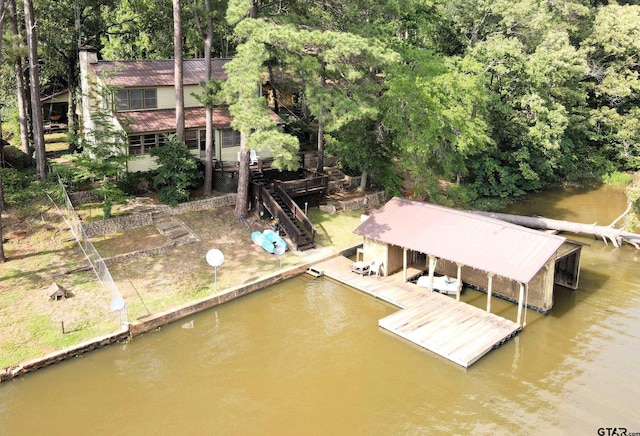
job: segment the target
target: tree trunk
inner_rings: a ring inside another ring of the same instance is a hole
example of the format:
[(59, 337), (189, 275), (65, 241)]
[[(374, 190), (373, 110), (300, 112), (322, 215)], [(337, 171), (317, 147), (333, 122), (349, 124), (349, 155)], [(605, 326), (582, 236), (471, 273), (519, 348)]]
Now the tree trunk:
[[(14, 66), (16, 78), (17, 104), (20, 132), (20, 137), (21, 151), (30, 156), (29, 143), (29, 125), (27, 103), (27, 92), (26, 79), (23, 66), (23, 59), (21, 55), (15, 54), (15, 59)], [(9, 0), (8, 3), (10, 18), (11, 31), (16, 36), (17, 40), (22, 41), (22, 37), (18, 23), (18, 17), (15, 2), (15, 0)]]
[[(4, 209), (4, 198), (2, 184), (2, 171), (0, 171), (0, 263), (5, 263), (5, 257), (3, 243), (2, 218), (2, 213)], [(0, 0), (0, 59), (2, 59), (2, 43), (3, 29), (5, 14), (5, 4), (4, 0)], [(3, 146), (2, 121), (1, 111), (0, 114), (0, 149), (1, 167), (4, 167)], [(0, 111), (2, 110), (2, 106), (0, 103)]]
[[(249, 194), (249, 151), (246, 146), (247, 139), (247, 133), (241, 130), (240, 149), (240, 155), (238, 173), (238, 184), (235, 208), (235, 216), (236, 220), (244, 222), (247, 218), (248, 214)], [(257, 18), (258, 12), (258, 5), (257, 0), (253, 0), (251, 9), (249, 11), (249, 17), (253, 19)]]
[(274, 112), (279, 115), (279, 104), (277, 96), (277, 91), (275, 86), (275, 82), (274, 78), (273, 69), (271, 62), (269, 62), (268, 67), (269, 78), (271, 86), (271, 93), (274, 104)]
[[(77, 111), (77, 90), (79, 86), (78, 80), (80, 76), (79, 65), (79, 59), (78, 55), (80, 46), (82, 45), (81, 41), (82, 21), (81, 14), (82, 16), (81, 6), (78, 1), (74, 5), (74, 55), (70, 58), (65, 55), (65, 60), (67, 65), (68, 101), (67, 121), (68, 123), (67, 130), (72, 138), (77, 138), (79, 125), (79, 119)], [(77, 140), (73, 140), (70, 146), (70, 152), (76, 152), (78, 148)]]
[(362, 192), (366, 191), (366, 188), (368, 180), (368, 173), (365, 169), (362, 173), (361, 177), (361, 181), (360, 185), (357, 189), (357, 191)]
[[(324, 108), (321, 108), (318, 117), (318, 127), (317, 150), (317, 167), (316, 169), (318, 173), (322, 173), (324, 169), (324, 112)], [(326, 88), (326, 80), (323, 74), (320, 79), (321, 85), (323, 89)]]
[[(316, 170), (318, 173), (322, 173), (324, 168), (324, 125), (323, 121), (319, 119), (318, 122), (318, 127), (317, 150), (317, 165)], [(320, 114), (322, 117), (322, 112)]]
[[(206, 104), (206, 130), (205, 159), (205, 166), (204, 195), (211, 195), (213, 182), (213, 125), (212, 116), (213, 112), (211, 104)], [(213, 34), (213, 23), (210, 2), (210, 0), (205, 0), (205, 9), (207, 26), (204, 44), (205, 76), (205, 83), (208, 84), (211, 79), (211, 54)]]
[(620, 246), (625, 242), (633, 245), (636, 249), (640, 249), (640, 235), (614, 228), (615, 223), (628, 214), (633, 204), (629, 204), (629, 206), (623, 214), (608, 226), (600, 226), (593, 224), (584, 224), (546, 218), (544, 217), (531, 217), (507, 214), (478, 211), (473, 211), (475, 213), (530, 228), (541, 230), (553, 230), (579, 234), (587, 234), (602, 239), (607, 244), (609, 240), (616, 247)]
[(176, 136), (179, 141), (184, 142), (185, 138), (184, 101), (183, 72), (182, 38), (183, 40), (182, 29), (181, 7), (180, 0), (173, 0), (174, 39), (174, 78), (175, 88), (176, 110)]
[(4, 252), (4, 248), (3, 243), (4, 245), (3, 232), (3, 225), (2, 214), (4, 210), (4, 198), (2, 182), (2, 173), (0, 170), (0, 262), (5, 262), (6, 258)]
[(246, 147), (246, 134), (241, 131), (241, 142), (238, 178), (238, 184), (235, 211), (235, 218), (239, 221), (245, 221), (248, 215), (249, 191), (249, 151)]
[(46, 167), (45, 150), (44, 133), (42, 113), (42, 107), (40, 99), (40, 88), (38, 66), (37, 41), (33, 11), (33, 5), (31, 0), (24, 0), (25, 24), (27, 39), (29, 62), (31, 98), (33, 137), (36, 155), (36, 162), (37, 178), (44, 178), (46, 175)]

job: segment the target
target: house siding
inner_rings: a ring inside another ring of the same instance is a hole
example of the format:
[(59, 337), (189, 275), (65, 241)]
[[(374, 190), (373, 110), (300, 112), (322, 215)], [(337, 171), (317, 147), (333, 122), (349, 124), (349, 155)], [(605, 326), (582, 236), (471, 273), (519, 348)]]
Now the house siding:
[[(157, 109), (175, 109), (176, 103), (174, 87), (157, 87), (157, 102), (158, 106)], [(203, 106), (193, 94), (198, 95), (202, 94), (202, 88), (198, 85), (186, 85), (184, 88), (184, 107), (201, 107)]]
[[(144, 172), (154, 170), (158, 168), (156, 158), (149, 155), (144, 155), (142, 156), (137, 156), (133, 157), (128, 161), (127, 168), (129, 172)], [(200, 152), (196, 149), (190, 150), (190, 154), (197, 158), (200, 158)]]

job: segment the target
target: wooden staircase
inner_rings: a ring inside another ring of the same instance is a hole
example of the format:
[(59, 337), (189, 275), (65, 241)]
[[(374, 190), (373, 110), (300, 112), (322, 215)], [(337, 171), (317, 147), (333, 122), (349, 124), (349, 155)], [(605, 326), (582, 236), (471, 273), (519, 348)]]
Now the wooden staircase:
[(260, 172), (256, 170), (251, 170), (251, 181), (253, 192), (253, 196), (258, 198), (259, 207), (266, 209), (270, 216), (277, 220), (276, 231), (281, 234), (286, 234), (296, 250), (302, 251), (315, 248), (314, 237), (315, 239), (316, 230), (302, 210), (288, 194), (279, 183), (272, 184), (268, 183)]

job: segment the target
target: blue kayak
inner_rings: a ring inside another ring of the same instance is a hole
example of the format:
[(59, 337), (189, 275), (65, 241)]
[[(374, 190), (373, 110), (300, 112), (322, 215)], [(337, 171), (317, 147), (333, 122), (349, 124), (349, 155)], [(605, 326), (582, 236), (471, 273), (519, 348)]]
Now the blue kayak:
[(275, 249), (273, 242), (268, 239), (262, 232), (256, 231), (251, 234), (251, 238), (255, 244), (261, 247), (266, 251), (272, 254), (274, 253)]
[(283, 238), (281, 237), (275, 232), (272, 230), (268, 229), (263, 232), (264, 236), (276, 246), (281, 247), (282, 247), (286, 250), (288, 249), (287, 245)]

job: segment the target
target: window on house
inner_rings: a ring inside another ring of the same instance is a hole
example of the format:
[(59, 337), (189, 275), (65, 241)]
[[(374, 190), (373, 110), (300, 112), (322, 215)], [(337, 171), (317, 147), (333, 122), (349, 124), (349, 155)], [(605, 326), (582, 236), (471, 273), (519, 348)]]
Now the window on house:
[(240, 132), (233, 130), (224, 130), (220, 133), (222, 133), (222, 147), (233, 147), (240, 146)]
[(128, 89), (126, 90), (119, 90), (115, 92), (116, 110), (121, 111), (157, 108), (157, 89)]
[(185, 144), (187, 145), (188, 149), (197, 149), (198, 147), (198, 130), (186, 130), (185, 135)]
[(155, 133), (157, 134), (133, 135), (129, 136), (129, 155), (135, 156), (138, 155), (146, 155), (150, 154), (150, 148), (161, 146), (166, 144), (168, 133)]
[(135, 136), (130, 136), (129, 139), (129, 155), (142, 155), (142, 149), (141, 136), (137, 135)]
[(188, 148), (196, 150), (196, 149), (205, 150), (206, 146), (206, 129), (193, 129), (185, 131), (185, 142)]

